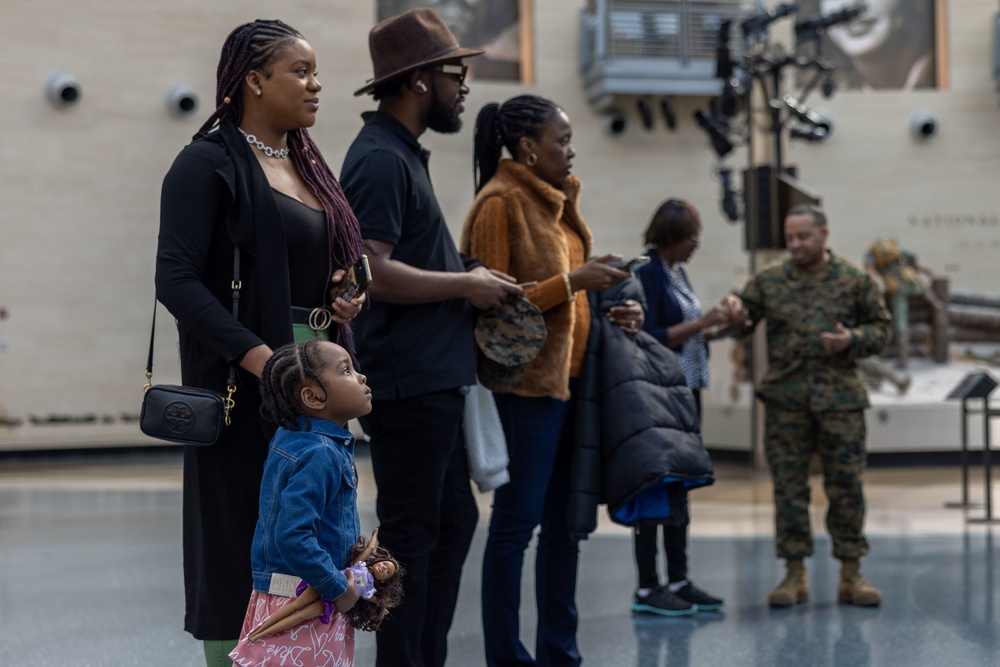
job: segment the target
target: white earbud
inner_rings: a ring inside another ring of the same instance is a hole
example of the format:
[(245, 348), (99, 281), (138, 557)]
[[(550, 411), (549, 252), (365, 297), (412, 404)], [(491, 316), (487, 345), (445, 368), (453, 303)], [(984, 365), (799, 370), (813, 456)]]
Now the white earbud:
[(421, 92), (426, 93), (428, 90), (426, 86), (422, 80), (416, 80), (415, 85)]

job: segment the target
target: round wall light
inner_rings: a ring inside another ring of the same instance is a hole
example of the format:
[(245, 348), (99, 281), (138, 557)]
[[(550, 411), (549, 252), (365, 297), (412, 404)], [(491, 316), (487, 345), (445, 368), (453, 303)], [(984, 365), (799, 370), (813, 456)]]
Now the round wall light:
[(927, 110), (918, 110), (912, 114), (909, 120), (909, 130), (912, 137), (919, 141), (927, 141), (933, 138), (938, 134), (940, 122), (936, 114)]
[(199, 99), (197, 94), (191, 86), (183, 83), (175, 83), (168, 87), (165, 97), (165, 104), (167, 109), (170, 114), (178, 118), (187, 118), (193, 115), (197, 112), (199, 104)]
[(61, 71), (54, 71), (45, 79), (44, 89), (47, 100), (56, 108), (65, 109), (75, 106), (81, 98), (82, 91), (79, 83), (72, 74)]

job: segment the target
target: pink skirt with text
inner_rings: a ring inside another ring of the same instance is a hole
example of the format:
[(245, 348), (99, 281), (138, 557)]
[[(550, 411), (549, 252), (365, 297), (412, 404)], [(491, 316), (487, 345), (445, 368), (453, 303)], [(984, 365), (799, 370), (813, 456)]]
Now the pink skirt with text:
[(325, 624), (317, 617), (290, 629), (251, 643), (245, 638), (276, 611), (295, 599), (253, 591), (241, 632), (240, 641), (230, 655), (237, 667), (283, 667), (354, 667), (354, 629), (342, 614), (335, 612), (329, 624)]

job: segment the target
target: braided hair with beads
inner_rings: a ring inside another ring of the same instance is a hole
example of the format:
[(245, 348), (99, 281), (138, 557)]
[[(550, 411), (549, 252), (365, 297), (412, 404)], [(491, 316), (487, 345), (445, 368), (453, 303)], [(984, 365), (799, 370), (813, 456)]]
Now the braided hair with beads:
[(495, 175), (504, 147), (514, 158), (519, 140), (524, 136), (538, 140), (541, 136), (541, 129), (561, 108), (550, 100), (535, 95), (522, 95), (510, 99), (502, 104), (490, 103), (484, 106), (477, 116), (474, 141), (474, 171), (475, 189), (476, 193)]
[[(217, 70), (216, 108), (197, 134), (203, 137), (224, 122), (231, 122), (239, 126), (243, 116), (241, 87), (248, 73), (253, 70), (267, 73), (269, 67), (295, 41), (303, 38), (300, 33), (280, 20), (258, 20), (238, 26), (230, 33), (223, 45)], [(288, 132), (287, 142), (290, 157), (299, 174), (322, 204), (327, 219), (332, 268), (347, 268), (353, 266), (363, 252), (359, 224), (339, 184), (305, 127)], [(344, 325), (336, 331), (336, 342), (350, 341), (350, 330)]]
[(260, 377), (261, 416), (267, 420), (276, 423), (281, 427), (291, 430), (300, 430), (295, 418), (306, 415), (301, 404), (300, 392), (307, 381), (315, 382), (325, 394), (327, 391), (318, 374), (324, 370), (324, 361), (319, 349), (323, 341), (317, 339), (301, 343), (290, 343), (277, 348), (265, 364)]

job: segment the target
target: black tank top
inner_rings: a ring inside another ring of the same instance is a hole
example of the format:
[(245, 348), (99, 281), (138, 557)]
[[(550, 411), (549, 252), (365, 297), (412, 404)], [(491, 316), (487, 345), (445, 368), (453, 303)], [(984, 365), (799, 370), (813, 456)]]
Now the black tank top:
[(325, 210), (315, 210), (297, 199), (273, 189), (285, 225), (290, 277), (290, 297), (293, 306), (312, 308), (326, 304), (329, 300), (328, 289), (329, 253), (327, 220)]

